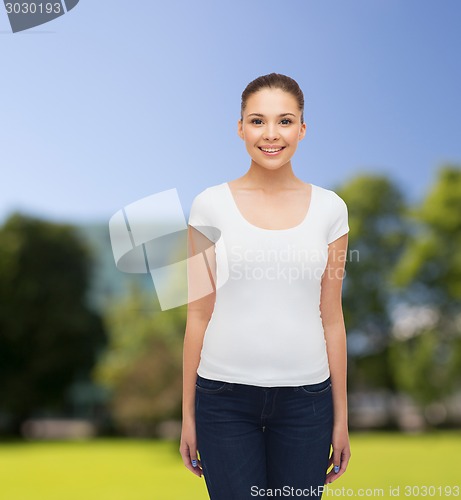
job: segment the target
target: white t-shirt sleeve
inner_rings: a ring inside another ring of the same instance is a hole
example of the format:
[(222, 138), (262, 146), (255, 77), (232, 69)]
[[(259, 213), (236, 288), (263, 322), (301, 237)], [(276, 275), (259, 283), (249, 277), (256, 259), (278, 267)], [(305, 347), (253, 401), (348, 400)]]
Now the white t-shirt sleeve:
[(211, 198), (211, 194), (208, 187), (196, 196), (193, 200), (190, 211), (188, 224), (198, 230), (214, 243), (219, 239), (219, 230), (214, 226), (213, 215), (213, 207)]
[(332, 208), (331, 223), (328, 234), (327, 240), (328, 244), (332, 243), (334, 241), (345, 234), (349, 231), (348, 218), (348, 209), (346, 204), (344, 201), (337, 193), (333, 192), (332, 203)]

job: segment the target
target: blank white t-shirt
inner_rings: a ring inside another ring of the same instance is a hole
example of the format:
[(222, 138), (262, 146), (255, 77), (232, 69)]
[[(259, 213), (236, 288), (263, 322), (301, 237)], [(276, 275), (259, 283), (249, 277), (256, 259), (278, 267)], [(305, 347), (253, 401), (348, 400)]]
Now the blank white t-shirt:
[(320, 307), (321, 278), (328, 260), (328, 244), (349, 231), (347, 206), (343, 199), (333, 191), (313, 184), (309, 210), (303, 221), (295, 227), (279, 230), (264, 229), (253, 225), (244, 218), (237, 205), (227, 182), (204, 189), (193, 199), (188, 223), (204, 234), (215, 244), (217, 272), (216, 300), (213, 313), (205, 332), (197, 374), (210, 379), (268, 387), (277, 386), (294, 386), (317, 383), (325, 380), (330, 374)]

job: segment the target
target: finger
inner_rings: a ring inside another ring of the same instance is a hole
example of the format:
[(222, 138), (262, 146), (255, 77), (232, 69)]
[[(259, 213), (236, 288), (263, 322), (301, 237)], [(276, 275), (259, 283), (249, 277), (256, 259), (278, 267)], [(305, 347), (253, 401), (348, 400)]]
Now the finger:
[(338, 474), (338, 477), (343, 474), (346, 470), (348, 466), (348, 465), (351, 455), (350, 451), (345, 451), (342, 453), (341, 460), (341, 465), (340, 470)]
[(192, 472), (198, 476), (201, 477), (202, 473), (202, 468), (201, 461), (198, 456), (197, 453), (197, 449), (195, 448), (196, 449), (191, 449), (190, 456), (190, 463)]
[(197, 465), (195, 467), (191, 464), (193, 463), (186, 464), (186, 467), (195, 475), (199, 477), (203, 476), (202, 475), (202, 470), (201, 466), (200, 461), (197, 461)]
[(201, 469), (201, 463), (200, 459), (196, 456), (191, 456), (191, 464), (193, 468), (198, 470)]
[(340, 471), (337, 473), (334, 472), (334, 469), (332, 469), (326, 476), (325, 480), (325, 484), (329, 484), (334, 482), (335, 480), (339, 478), (342, 473)]
[(333, 453), (333, 472), (336, 474), (338, 474), (340, 470), (341, 466), (341, 450), (335, 449)]
[(201, 477), (202, 473), (202, 468), (200, 458), (199, 460), (197, 456), (197, 452), (196, 448), (187, 446), (181, 450), (181, 454), (185, 465), (190, 471), (199, 477)]
[(339, 470), (336, 473), (334, 467), (330, 472), (330, 482), (332, 482), (339, 478), (342, 474), (346, 471), (350, 457), (350, 452), (346, 451), (342, 451), (340, 463), (341, 463)]

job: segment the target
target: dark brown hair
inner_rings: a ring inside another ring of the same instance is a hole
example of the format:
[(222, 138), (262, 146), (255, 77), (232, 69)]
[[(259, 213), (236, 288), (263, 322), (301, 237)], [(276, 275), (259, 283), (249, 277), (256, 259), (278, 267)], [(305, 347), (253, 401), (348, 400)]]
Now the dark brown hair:
[(304, 96), (302, 91), (297, 82), (293, 79), (285, 75), (276, 73), (273, 73), (261, 76), (249, 83), (243, 92), (241, 98), (241, 119), (243, 119), (243, 113), (246, 107), (248, 98), (253, 94), (265, 88), (273, 88), (280, 89), (291, 94), (297, 101), (299, 109), (301, 112), (301, 123), (304, 123)]

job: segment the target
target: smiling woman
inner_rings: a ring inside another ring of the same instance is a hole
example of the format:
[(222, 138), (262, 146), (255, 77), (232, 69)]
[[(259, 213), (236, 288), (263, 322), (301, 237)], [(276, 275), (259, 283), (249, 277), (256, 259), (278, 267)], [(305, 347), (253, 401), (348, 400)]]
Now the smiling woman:
[(249, 170), (240, 178), (207, 188), (194, 199), (190, 213), (188, 274), (189, 300), (184, 344), (183, 395), (183, 418), (180, 450), (185, 466), (198, 476), (204, 476), (211, 500), (242, 500), (253, 497), (251, 488), (292, 492), (292, 498), (299, 497), (298, 492), (308, 490), (313, 498), (321, 498), (324, 484), (332, 482), (345, 472), (350, 456), (347, 417), (346, 379), (346, 336), (341, 304), (341, 293), (347, 245), (348, 216), (346, 203), (333, 191), (298, 179), (293, 172), (291, 160), (306, 131), (303, 115), (304, 98), (298, 84), (288, 76), (273, 73), (257, 78), (243, 92), (237, 133), (244, 142), (251, 160)]

